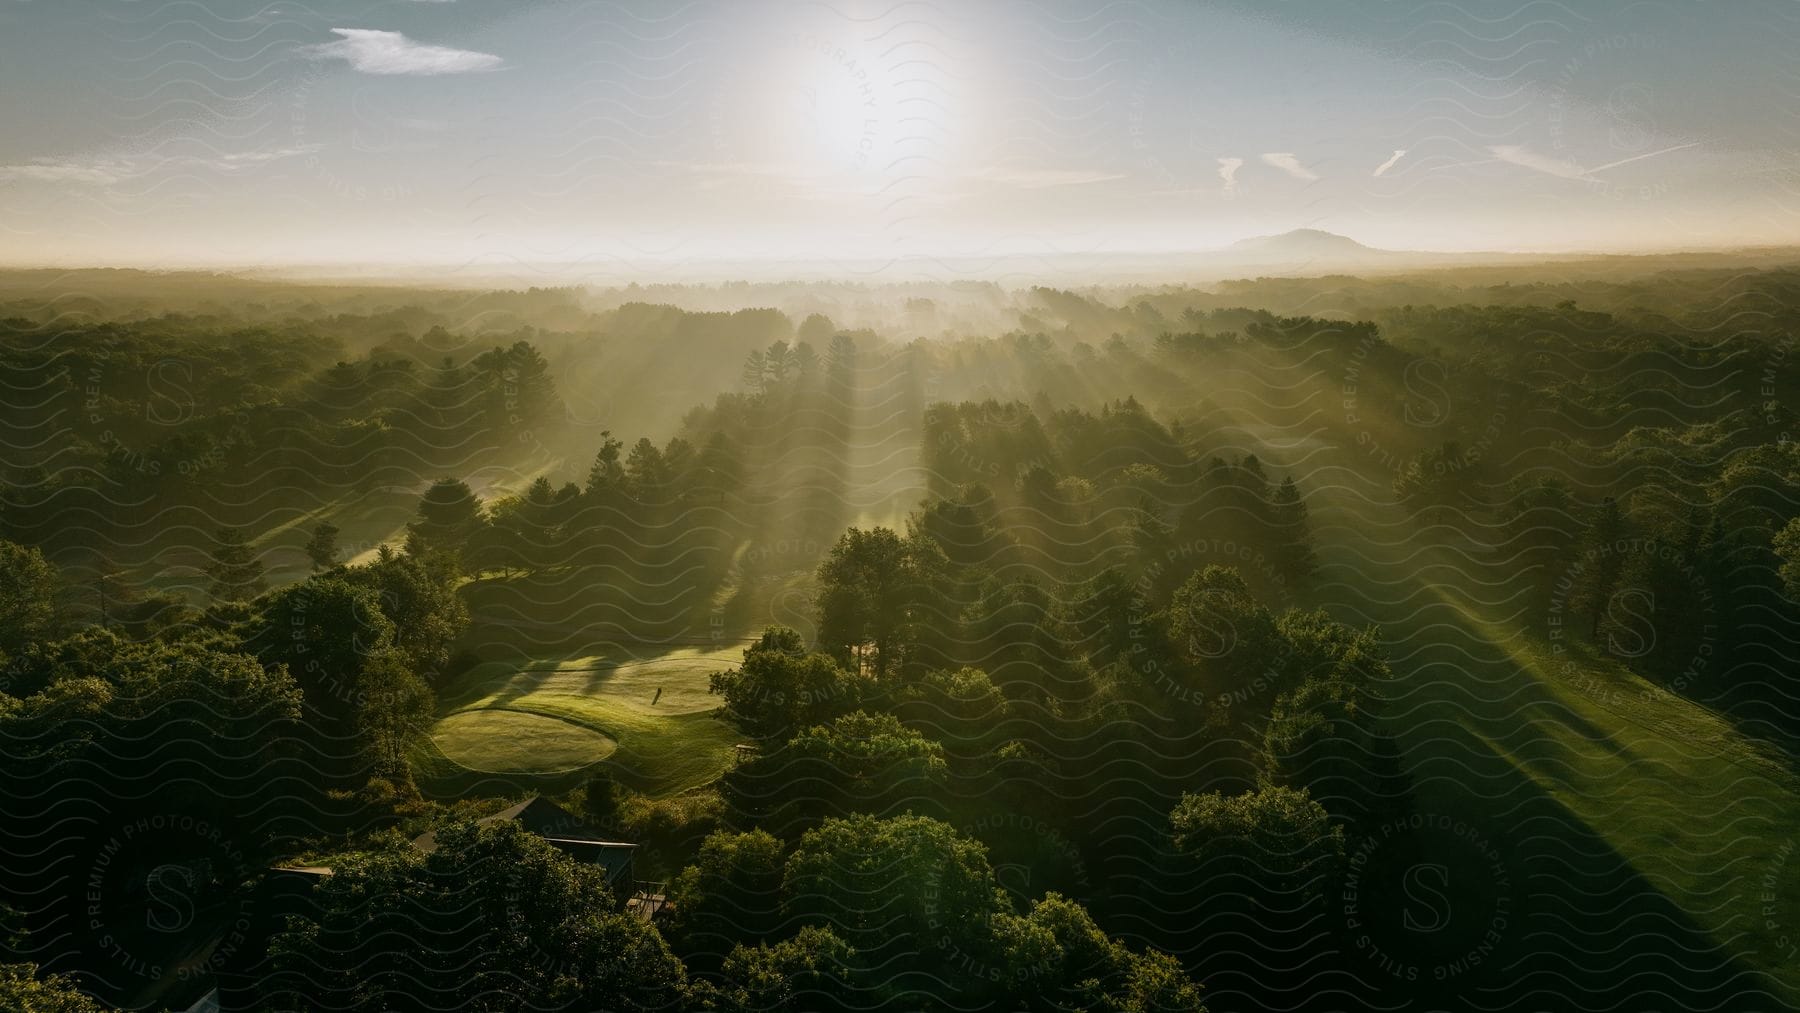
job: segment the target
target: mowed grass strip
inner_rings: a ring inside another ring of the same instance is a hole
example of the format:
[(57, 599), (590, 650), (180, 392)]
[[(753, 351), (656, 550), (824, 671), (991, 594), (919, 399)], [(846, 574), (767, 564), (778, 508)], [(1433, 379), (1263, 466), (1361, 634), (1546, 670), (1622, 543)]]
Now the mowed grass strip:
[[(432, 733), (443, 755), (468, 767), (467, 756), (504, 756), (519, 764), (511, 772), (546, 773), (604, 761), (606, 769), (627, 786), (661, 798), (708, 783), (729, 766), (740, 733), (711, 714), (720, 701), (708, 692), (710, 674), (740, 662), (741, 647), (680, 648), (637, 658), (589, 656), (483, 662), (464, 674), (444, 695), (448, 710)], [(501, 714), (557, 723), (600, 736), (584, 761), (570, 749), (573, 741), (541, 724), (510, 724), (493, 718)], [(498, 736), (511, 740), (503, 744), (464, 741)]]
[(1446, 581), (1406, 598), (1407, 607), (1429, 602), (1408, 621), (1389, 622), (1400, 653), (1425, 644), (1402, 668), (1409, 719), (1401, 734), (1420, 784), (1420, 806), (1480, 820), (1481, 810), (1462, 808), (1476, 795), (1492, 811), (1509, 811), (1514, 800), (1489, 758), (1565, 807), (1712, 939), (1793, 997), (1800, 997), (1800, 965), (1793, 942), (1800, 917), (1800, 787), (1777, 747), (1748, 738), (1709, 707), (1667, 691), (1592, 650), (1552, 646), (1445, 593)]
[(1516, 735), (1495, 744), (1528, 776), (1603, 835), (1638, 870), (1720, 941), (1800, 998), (1800, 970), (1794, 940), (1800, 912), (1800, 786), (1772, 746), (1745, 737), (1717, 712), (1667, 691), (1609, 659), (1530, 652), (1522, 665), (1555, 695), (1550, 719), (1532, 723), (1536, 738)]

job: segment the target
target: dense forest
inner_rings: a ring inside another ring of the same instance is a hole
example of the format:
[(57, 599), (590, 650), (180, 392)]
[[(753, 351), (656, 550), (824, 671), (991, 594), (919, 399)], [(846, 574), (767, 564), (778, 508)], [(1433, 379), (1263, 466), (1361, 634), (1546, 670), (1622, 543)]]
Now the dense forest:
[(81, 298), (44, 300), (32, 272), (0, 276), (0, 479), (0, 816), (6, 820), (0, 1007), (28, 1009), (232, 1009), (1091, 1010), (1768, 1008), (1798, 1001), (1800, 749), (1800, 417), (1800, 271), (1626, 263), (1063, 291), (990, 285), (748, 285), (490, 292), (291, 284), (216, 276), (87, 272)]

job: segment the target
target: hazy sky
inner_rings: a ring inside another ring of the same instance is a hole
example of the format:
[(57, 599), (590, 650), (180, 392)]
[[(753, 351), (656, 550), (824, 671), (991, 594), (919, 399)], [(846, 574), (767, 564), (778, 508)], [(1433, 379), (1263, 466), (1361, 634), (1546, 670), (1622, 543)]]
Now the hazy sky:
[(1265, 2), (844, 0), (627, 3), (482, 0), (226, 3), (215, 0), (0, 0), (0, 262), (183, 265), (427, 263), (499, 268), (572, 261), (617, 278), (670, 265), (772, 258), (871, 272), (970, 271), (987, 259), (1083, 252), (1203, 249), (1297, 227), (1327, 228), (1381, 247), (1419, 249), (1654, 249), (1800, 241), (1795, 154), (1800, 134), (1800, 3), (1352, 0)]

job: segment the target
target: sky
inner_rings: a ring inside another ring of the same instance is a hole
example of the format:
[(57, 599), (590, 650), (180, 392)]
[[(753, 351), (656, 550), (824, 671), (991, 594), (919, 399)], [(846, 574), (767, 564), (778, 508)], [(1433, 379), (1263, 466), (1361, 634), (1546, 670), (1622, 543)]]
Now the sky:
[(429, 265), (447, 270), (573, 270), (611, 280), (715, 264), (765, 264), (859, 276), (951, 275), (1063, 255), (1207, 250), (1250, 236), (1316, 227), (1388, 249), (1637, 252), (1799, 242), (1800, 5), (1789, 2), (1470, 0), (1044, 0), (892, 0), (581, 2), (546, 0), (241, 0), (0, 0), (0, 264), (192, 267)]

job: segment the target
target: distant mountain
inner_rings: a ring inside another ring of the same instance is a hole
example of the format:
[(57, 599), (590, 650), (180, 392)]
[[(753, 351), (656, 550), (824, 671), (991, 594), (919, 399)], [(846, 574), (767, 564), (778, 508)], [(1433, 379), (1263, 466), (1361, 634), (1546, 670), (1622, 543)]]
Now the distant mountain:
[(1287, 258), (1325, 257), (1330, 258), (1378, 256), (1385, 252), (1367, 246), (1343, 235), (1315, 229), (1297, 229), (1276, 235), (1246, 238), (1230, 245), (1229, 250), (1234, 253)]

